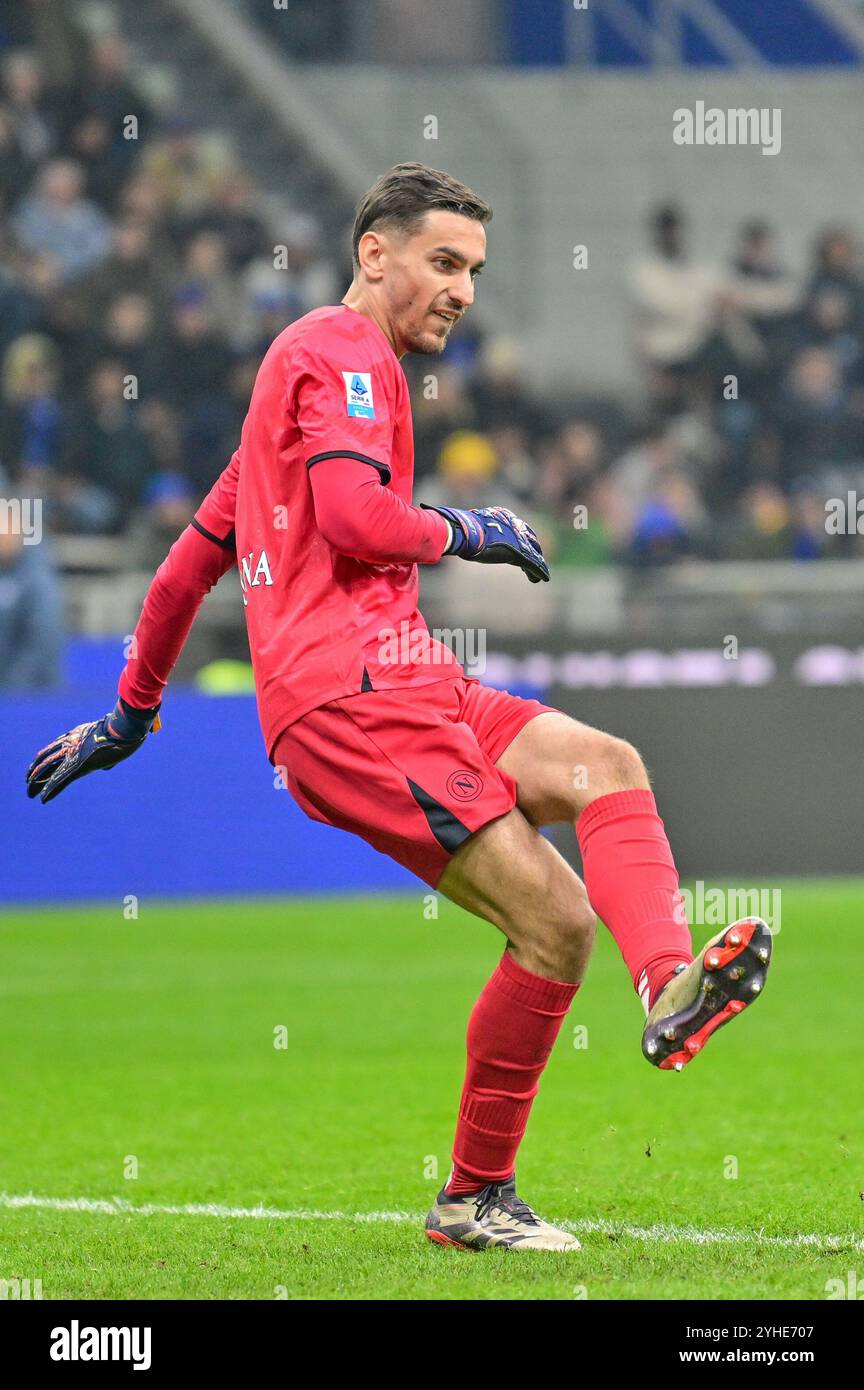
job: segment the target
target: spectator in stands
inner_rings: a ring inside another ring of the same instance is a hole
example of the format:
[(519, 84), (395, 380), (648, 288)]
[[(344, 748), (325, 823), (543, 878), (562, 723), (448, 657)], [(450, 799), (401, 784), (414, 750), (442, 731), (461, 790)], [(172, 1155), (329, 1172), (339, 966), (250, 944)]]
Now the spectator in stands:
[[(115, 180), (121, 180), (130, 170), (140, 148), (140, 139), (152, 133), (153, 119), (149, 104), (130, 77), (128, 46), (119, 32), (108, 32), (94, 38), (79, 73), (79, 79), (67, 97), (64, 113), (64, 126), (70, 133), (70, 143), (73, 147), (82, 142), (82, 129), (91, 121), (99, 122), (99, 136), (94, 135), (95, 125), (83, 140), (85, 147), (98, 141)], [(135, 118), (136, 126), (126, 128), (130, 117)]]
[(825, 287), (847, 292), (851, 298), (853, 309), (852, 321), (859, 332), (864, 326), (864, 284), (861, 277), (860, 249), (854, 235), (845, 228), (833, 227), (824, 231), (817, 240), (814, 256), (814, 266), (806, 293), (808, 300)]
[(56, 259), (62, 279), (68, 279), (87, 270), (107, 255), (110, 244), (109, 224), (104, 214), (82, 195), (83, 175), (80, 165), (71, 160), (59, 159), (48, 163), (37, 177), (35, 188), (21, 200), (13, 216), (13, 229), (22, 248), (29, 253), (47, 252)]
[(424, 486), (424, 500), (431, 505), (442, 503), (447, 496), (453, 499), (452, 505), (464, 507), (477, 507), (490, 505), (515, 506), (516, 498), (508, 493), (497, 474), (498, 460), (494, 449), (487, 436), (480, 432), (471, 430), (456, 430), (443, 441), (438, 460), (436, 477)]
[(124, 375), (133, 378), (127, 389), (132, 391), (130, 398), (142, 401), (160, 394), (166, 386), (164, 352), (161, 340), (157, 335), (152, 302), (142, 293), (128, 292), (117, 296), (108, 307), (103, 331), (96, 340), (94, 357), (115, 359), (123, 364)]
[(156, 307), (156, 317), (160, 320), (167, 316), (167, 289), (173, 266), (173, 258), (161, 251), (149, 223), (127, 216), (112, 227), (110, 252), (95, 269), (79, 279), (77, 283), (90, 304), (93, 320), (99, 322), (103, 318), (111, 301), (123, 293), (141, 293)]
[(653, 213), (649, 225), (651, 247), (631, 267), (629, 281), (630, 298), (634, 317), (636, 348), (648, 374), (648, 389), (657, 407), (678, 408), (686, 388), (718, 326), (718, 298), (725, 281), (720, 270), (711, 264), (693, 259), (687, 249), (683, 216), (676, 207), (666, 206)]
[(681, 459), (666, 425), (661, 421), (653, 421), (646, 426), (637, 439), (611, 466), (610, 477), (616, 493), (621, 534), (630, 537), (633, 533), (637, 518), (645, 506), (655, 494), (660, 479), (665, 472), (681, 465)]
[(221, 233), (211, 230), (201, 230), (191, 237), (185, 248), (177, 289), (200, 293), (207, 305), (213, 330), (225, 341), (231, 341), (235, 337), (243, 306), (242, 291), (228, 265), (226, 243)]
[(436, 469), (443, 443), (454, 431), (475, 429), (478, 423), (477, 410), (463, 373), (456, 367), (443, 363), (430, 371), (430, 362), (418, 358), (410, 364), (411, 379), (415, 386), (413, 402), (415, 457), (415, 477), (422, 478), (429, 475)]
[(148, 229), (153, 239), (154, 247), (160, 255), (173, 257), (175, 250), (172, 239), (165, 230), (170, 204), (170, 185), (160, 179), (156, 173), (141, 171), (133, 175), (123, 189), (119, 200), (118, 217)]
[(792, 518), (791, 557), (797, 560), (808, 561), (831, 558), (841, 558), (851, 547), (852, 537), (830, 534), (826, 525), (825, 488), (820, 486), (815, 479), (805, 477), (798, 480), (792, 487)]
[(502, 336), (488, 339), (480, 349), (472, 392), (477, 407), (478, 421), (483, 429), (505, 424), (519, 427), (535, 438), (541, 428), (541, 414), (533, 393), (528, 386), (523, 352), (516, 340)]
[(266, 256), (268, 249), (267, 231), (259, 210), (260, 199), (247, 175), (239, 170), (230, 169), (219, 179), (211, 201), (189, 224), (185, 230), (190, 236), (200, 231), (214, 231), (224, 239), (228, 263), (233, 272), (243, 271), (254, 258)]
[(31, 167), (25, 156), (20, 144), (10, 110), (0, 103), (0, 216), (7, 216), (12, 208), (23, 193), (30, 176)]
[(233, 344), (237, 350), (254, 354), (260, 361), (275, 338), (296, 315), (296, 303), (287, 286), (281, 283), (274, 283), (270, 289), (262, 287), (250, 294), (246, 295), (243, 312), (233, 337)]
[(860, 453), (860, 429), (850, 413), (849, 396), (837, 357), (823, 348), (810, 347), (802, 350), (792, 363), (775, 406), (775, 427), (779, 440), (779, 480), (788, 489), (795, 479), (849, 463)]
[(145, 497), (146, 508), (137, 513), (131, 528), (137, 553), (142, 564), (158, 567), (171, 545), (183, 529), (189, 524), (200, 501), (186, 478), (181, 472), (158, 472), (150, 479)]
[(7, 692), (35, 691), (57, 687), (61, 682), (62, 611), (59, 583), (46, 538), (35, 544), (26, 544), (22, 535), (0, 524), (0, 690)]
[(766, 222), (752, 220), (741, 227), (727, 285), (721, 293), (720, 302), (725, 338), (735, 353), (737, 361), (727, 368), (744, 377), (743, 390), (738, 397), (761, 401), (776, 379), (776, 372), (787, 357), (794, 316), (801, 302), (802, 292), (798, 279), (783, 266), (778, 254), (774, 233)]
[(332, 260), (322, 253), (322, 229), (317, 219), (307, 213), (299, 213), (288, 218), (281, 230), (281, 244), (284, 248), (285, 268), (292, 292), (296, 296), (301, 315), (323, 304), (337, 302), (339, 292)]
[(56, 147), (55, 122), (52, 118), (46, 98), (41, 66), (37, 57), (28, 50), (20, 49), (12, 52), (3, 60), (2, 71), (4, 102), (10, 114), (19, 149), (30, 167), (45, 161)]
[(175, 292), (169, 333), (163, 343), (167, 399), (181, 409), (191, 407), (219, 396), (224, 392), (227, 374), (231, 364), (230, 350), (215, 330), (212, 315), (205, 294), (197, 287), (184, 287)]
[(589, 422), (576, 417), (564, 423), (546, 457), (543, 468), (536, 482), (536, 496), (555, 512), (561, 512), (569, 517), (575, 504), (582, 501), (601, 473), (601, 440), (598, 430)]
[[(105, 211), (112, 213), (126, 176), (129, 159), (120, 157), (112, 128), (104, 115), (94, 111), (85, 114), (74, 124), (65, 143), (65, 151), (83, 170), (85, 195)], [(132, 144), (123, 140), (122, 145), (128, 149)]]
[(498, 426), (492, 426), (486, 432), (498, 458), (499, 475), (520, 503), (525, 503), (535, 496), (538, 474), (538, 465), (536, 456), (532, 449), (528, 433), (524, 428), (515, 424), (503, 423)]
[(675, 468), (667, 468), (657, 478), (649, 496), (637, 511), (630, 539), (627, 558), (638, 567), (653, 567), (698, 554), (704, 547), (707, 517), (696, 488), (684, 472)]
[(796, 345), (798, 351), (808, 347), (820, 348), (832, 354), (838, 362), (844, 381), (850, 384), (858, 379), (864, 354), (864, 341), (855, 324), (856, 307), (852, 291), (847, 287), (833, 286), (826, 282), (812, 293), (808, 302), (798, 334)]
[[(0, 252), (0, 358), (4, 355), (10, 344), (18, 337), (35, 329), (41, 309), (38, 276), (33, 284), (28, 273), (30, 266), (25, 258), (11, 255), (4, 247)], [(49, 259), (42, 262), (49, 270), (49, 290), (56, 289), (57, 279), (53, 261)], [(31, 258), (34, 271), (40, 258)]]
[(732, 273), (727, 289), (760, 337), (770, 337), (772, 328), (790, 318), (801, 301), (801, 287), (797, 279), (781, 262), (772, 228), (763, 221), (751, 221), (743, 224), (739, 231), (738, 243), (732, 264)]
[(91, 533), (116, 534), (123, 530), (137, 507), (144, 502), (154, 471), (150, 442), (140, 422), (136, 403), (126, 398), (123, 365), (118, 360), (104, 359), (91, 371), (86, 398), (79, 407), (64, 440), (57, 491), (61, 516), (58, 525), (63, 529)]
[[(158, 476), (162, 474), (172, 477), (183, 476), (191, 492), (196, 492), (186, 473), (183, 438), (183, 421), (181, 413), (158, 396), (145, 396), (139, 401), (138, 420), (147, 438), (151, 454), (153, 468)], [(196, 501), (200, 502), (201, 494), (196, 494)]]
[(771, 228), (762, 221), (746, 222), (740, 229), (728, 283), (719, 298), (720, 332), (713, 356), (713, 378), (734, 381), (733, 393), (714, 391), (713, 419), (725, 456), (723, 467), (714, 478), (712, 501), (719, 506), (734, 500), (754, 477), (754, 456), (767, 402), (777, 390), (784, 365), (790, 357), (795, 315), (802, 294), (798, 282), (781, 264)]
[(180, 417), (184, 473), (196, 493), (203, 496), (226, 465), (236, 445), (239, 433), (236, 409), (229, 390), (233, 356), (230, 347), (215, 330), (206, 297), (200, 289), (188, 287), (176, 292), (171, 331), (164, 349), (165, 384), (164, 397)]
[(168, 122), (163, 135), (144, 147), (136, 167), (137, 171), (153, 184), (155, 194), (168, 211), (180, 236), (189, 218), (197, 216), (208, 206), (214, 189), (218, 187), (230, 163), (223, 142), (205, 139), (197, 123), (185, 115), (175, 115)]
[(91, 322), (88, 301), (73, 280), (60, 285), (42, 301), (36, 321), (36, 329), (49, 338), (57, 350), (61, 377), (61, 391), (67, 400), (73, 400), (84, 387), (86, 376), (92, 362), (97, 331)]
[[(250, 262), (243, 274), (243, 284), (248, 305), (254, 315), (262, 303), (278, 303), (284, 316), (282, 327), (323, 304), (337, 303), (339, 297), (334, 264), (320, 253), (321, 230), (316, 220), (305, 214), (295, 214), (288, 218), (281, 232), (281, 239), (268, 254), (259, 256)], [(255, 341), (255, 336), (247, 328), (246, 342)]]
[(50, 479), (58, 462), (63, 428), (68, 417), (59, 395), (58, 353), (52, 341), (44, 335), (27, 334), (15, 340), (6, 351), (2, 366), (2, 399), (0, 403), (0, 458), (13, 485), (22, 495), (50, 497)]
[(792, 551), (791, 509), (788, 500), (779, 486), (771, 481), (758, 481), (749, 486), (741, 495), (734, 515), (729, 521), (724, 531), (723, 558), (734, 560), (748, 559), (771, 560), (790, 558)]
[(566, 422), (547, 448), (537, 482), (537, 503), (543, 508), (547, 518), (547, 529), (543, 531), (550, 543), (550, 555), (556, 564), (583, 566), (608, 563), (613, 555), (615, 542), (610, 513), (614, 509), (615, 489), (602, 471), (602, 440), (599, 430), (590, 422), (577, 418)]

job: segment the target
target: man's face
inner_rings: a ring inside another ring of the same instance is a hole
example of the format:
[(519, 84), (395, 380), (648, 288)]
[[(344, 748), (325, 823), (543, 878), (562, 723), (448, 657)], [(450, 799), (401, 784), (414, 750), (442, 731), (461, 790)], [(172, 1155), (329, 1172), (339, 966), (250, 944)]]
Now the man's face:
[(374, 259), (385, 301), (387, 314), (397, 353), (412, 352), (430, 354), (443, 352), (454, 324), (473, 303), (475, 278), (485, 262), (486, 234), (482, 223), (456, 213), (434, 210), (426, 215), (414, 235), (406, 236), (383, 229), (377, 234), (378, 244)]

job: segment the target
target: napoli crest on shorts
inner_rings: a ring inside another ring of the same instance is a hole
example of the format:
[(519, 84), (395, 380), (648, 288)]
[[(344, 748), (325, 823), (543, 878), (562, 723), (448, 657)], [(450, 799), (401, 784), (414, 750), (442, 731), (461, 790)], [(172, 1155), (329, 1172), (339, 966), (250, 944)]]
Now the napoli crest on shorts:
[(483, 791), (483, 780), (476, 773), (466, 770), (460, 770), (453, 773), (448, 777), (446, 785), (449, 795), (456, 800), (465, 802), (474, 800)]
[(347, 411), (349, 416), (375, 419), (372, 392), (371, 373), (367, 373), (352, 371), (342, 371), (346, 387)]

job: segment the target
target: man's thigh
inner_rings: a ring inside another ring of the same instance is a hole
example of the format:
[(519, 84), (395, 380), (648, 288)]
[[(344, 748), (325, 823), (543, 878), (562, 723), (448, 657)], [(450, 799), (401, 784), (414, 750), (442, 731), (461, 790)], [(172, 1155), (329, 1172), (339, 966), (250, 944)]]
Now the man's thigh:
[(568, 794), (572, 789), (572, 779), (564, 770), (564, 758), (573, 761), (573, 729), (584, 731), (586, 748), (594, 731), (542, 702), (488, 687), (477, 681), (469, 681), (462, 714), (476, 734), (481, 747), (498, 767), (512, 777), (517, 786), (517, 805), (531, 825), (538, 826), (571, 819), (573, 814)]
[(497, 760), (497, 766), (517, 783), (517, 804), (531, 825), (545, 826), (575, 820), (590, 802), (607, 793), (628, 789), (651, 789), (648, 775), (637, 751), (626, 741), (555, 710), (547, 710), (522, 727)]
[(407, 691), (371, 691), (315, 709), (287, 729), (276, 742), (271, 759), (294, 798), (311, 818), (355, 833), (435, 887), (453, 855), (475, 831), (514, 808), (516, 785), (484, 752), (470, 726), (460, 719), (461, 682), (445, 681)]
[(517, 785), (517, 806), (533, 827), (572, 821), (591, 800), (607, 791), (650, 785), (638, 755), (626, 741), (581, 722), (548, 705), (469, 681), (462, 714), (477, 735), (479, 744), (500, 770), (506, 772)]

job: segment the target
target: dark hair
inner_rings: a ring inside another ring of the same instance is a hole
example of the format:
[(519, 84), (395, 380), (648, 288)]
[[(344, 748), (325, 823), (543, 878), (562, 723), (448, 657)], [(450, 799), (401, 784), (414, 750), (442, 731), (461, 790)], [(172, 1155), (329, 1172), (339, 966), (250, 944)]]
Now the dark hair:
[(654, 209), (651, 215), (651, 224), (655, 231), (664, 231), (683, 228), (683, 217), (678, 207), (673, 204), (664, 204)]
[(359, 265), (358, 246), (363, 234), (373, 228), (383, 226), (396, 229), (408, 236), (416, 230), (426, 213), (432, 210), (451, 211), (485, 224), (492, 219), (492, 209), (470, 188), (447, 173), (416, 162), (396, 164), (381, 176), (362, 198), (357, 207), (352, 233), (352, 253), (355, 266)]
[(741, 223), (739, 237), (742, 242), (749, 242), (766, 240), (772, 238), (772, 227), (767, 221), (756, 219)]

